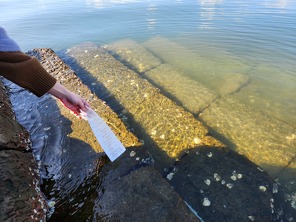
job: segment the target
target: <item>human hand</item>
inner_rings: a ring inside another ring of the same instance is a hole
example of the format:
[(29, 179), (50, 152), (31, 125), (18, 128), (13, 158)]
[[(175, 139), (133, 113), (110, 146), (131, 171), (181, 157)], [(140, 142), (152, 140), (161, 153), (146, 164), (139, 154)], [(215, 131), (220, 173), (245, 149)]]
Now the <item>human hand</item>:
[(70, 91), (60, 84), (61, 83), (56, 82), (56, 83), (48, 92), (59, 99), (66, 108), (67, 108), (75, 115), (79, 118), (82, 118), (81, 113), (81, 111), (87, 112), (87, 108), (90, 108), (89, 102), (88, 104), (85, 99), (84, 99), (78, 95)]

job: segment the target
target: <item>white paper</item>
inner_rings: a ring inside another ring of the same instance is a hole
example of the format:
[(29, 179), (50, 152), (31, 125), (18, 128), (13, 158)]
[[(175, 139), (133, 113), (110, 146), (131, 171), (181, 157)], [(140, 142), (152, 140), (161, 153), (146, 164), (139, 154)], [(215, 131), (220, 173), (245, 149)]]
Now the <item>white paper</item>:
[(96, 112), (89, 108), (88, 109), (86, 113), (82, 112), (83, 117), (85, 117), (88, 121), (92, 130), (98, 141), (101, 146), (105, 152), (106, 154), (112, 162), (117, 159), (120, 155), (124, 153), (126, 149), (125, 148), (109, 127), (103, 120)]

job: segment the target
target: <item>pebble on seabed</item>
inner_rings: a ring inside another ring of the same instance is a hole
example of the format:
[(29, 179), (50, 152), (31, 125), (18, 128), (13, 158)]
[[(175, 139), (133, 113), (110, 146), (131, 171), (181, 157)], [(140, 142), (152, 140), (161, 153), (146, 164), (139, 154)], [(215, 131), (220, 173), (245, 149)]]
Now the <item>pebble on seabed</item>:
[(204, 180), (205, 184), (210, 185), (211, 183), (212, 182), (208, 179), (206, 179)]

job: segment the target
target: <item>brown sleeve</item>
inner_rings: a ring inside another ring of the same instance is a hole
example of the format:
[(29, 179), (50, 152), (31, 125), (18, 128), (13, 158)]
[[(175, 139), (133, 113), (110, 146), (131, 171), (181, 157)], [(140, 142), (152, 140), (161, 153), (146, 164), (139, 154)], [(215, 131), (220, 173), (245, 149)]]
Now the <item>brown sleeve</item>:
[(27, 89), (39, 97), (43, 95), (51, 89), (54, 85), (56, 83), (56, 79), (49, 74), (42, 66), (36, 58), (27, 55), (21, 52), (0, 52), (0, 75), (22, 87)]

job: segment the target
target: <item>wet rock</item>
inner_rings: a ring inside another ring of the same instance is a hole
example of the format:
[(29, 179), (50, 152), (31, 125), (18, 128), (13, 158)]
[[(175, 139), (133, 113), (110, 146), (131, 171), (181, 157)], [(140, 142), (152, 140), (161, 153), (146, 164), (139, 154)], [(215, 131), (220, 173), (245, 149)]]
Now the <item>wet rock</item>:
[[(224, 98), (217, 100), (208, 107), (200, 116), (201, 119), (214, 130), (219, 134), (224, 136), (235, 145), (234, 149), (239, 153), (244, 155), (252, 161), (267, 171), (273, 176), (276, 177), (284, 167), (288, 165), (290, 161), (294, 158), (296, 149), (296, 139), (289, 140), (288, 138), (293, 137), (295, 131), (293, 128), (275, 118), (254, 111), (245, 105), (240, 103), (232, 95)], [(229, 145), (231, 148), (231, 142)]]
[(149, 40), (143, 44), (146, 48), (162, 60), (174, 66), (174, 67), (188, 75), (202, 83), (220, 95), (231, 94), (239, 90), (249, 82), (248, 76), (243, 75), (244, 71), (246, 71), (246, 66), (238, 61), (224, 58), (220, 58), (216, 61), (214, 61), (210, 58), (206, 58), (205, 56), (191, 51), (185, 47), (178, 44), (165, 38), (161, 37), (156, 37)]
[(127, 40), (121, 40), (105, 46), (105, 47), (108, 51), (122, 62), (126, 64), (132, 68), (136, 71), (140, 73), (145, 72), (160, 65), (161, 61), (157, 58), (155, 57), (142, 46), (133, 40), (129, 39), (125, 39)]
[(4, 149), (10, 149), (22, 151), (29, 151), (30, 149), (30, 145), (29, 147), (30, 141), (29, 136), (25, 129), (20, 125), (16, 119), (14, 112), (12, 110), (12, 106), (10, 102), (9, 98), (3, 85), (0, 79), (0, 120), (1, 124), (0, 133), (0, 146)]
[[(208, 131), (200, 122), (196, 120), (192, 114), (188, 112), (160, 93), (158, 89), (153, 86), (147, 81), (142, 78), (136, 73), (126, 67), (111, 56), (106, 50), (91, 43), (80, 44), (68, 50), (68, 54), (86, 71), (96, 78), (98, 82), (104, 85), (106, 88), (125, 109), (126, 114), (133, 123), (133, 126), (139, 126), (136, 133), (139, 137), (152, 141), (153, 145), (150, 144), (146, 146), (157, 162), (163, 162), (163, 158), (159, 157), (166, 155), (171, 158), (177, 158), (186, 149), (204, 145), (221, 146), (222, 144), (213, 138), (208, 136)], [(197, 145), (195, 141), (199, 141)]]
[(126, 172), (127, 166), (132, 166), (130, 163), (132, 158), (137, 161), (137, 156), (142, 155), (140, 154), (125, 160), (115, 166), (106, 166), (109, 170), (98, 191), (100, 192), (100, 197), (96, 199), (97, 203), (96, 206), (101, 206), (96, 209), (96, 216), (98, 219), (103, 218), (109, 221), (170, 221), (199, 221), (197, 217), (193, 214), (180, 197), (154, 168), (154, 167), (143, 163), (148, 160), (141, 158), (138, 162), (136, 169), (130, 170), (128, 174)]
[[(205, 148), (194, 149), (190, 150), (176, 165), (174, 171), (174, 175), (170, 183), (185, 201), (206, 221), (227, 221), (231, 222), (244, 221), (249, 222), (251, 217), (256, 221), (280, 221), (285, 218), (285, 212), (283, 211), (284, 203), (283, 195), (281, 186), (265, 172), (260, 169), (246, 158), (226, 148), (217, 148), (203, 147)], [(275, 185), (278, 189), (278, 193), (273, 192)]]
[[(64, 193), (60, 199), (56, 201), (55, 212), (48, 221), (58, 221), (62, 220), (71, 221), (146, 221), (176, 221), (180, 220), (191, 221), (199, 221), (189, 209), (180, 197), (169, 185), (153, 167), (154, 159), (142, 148), (131, 148), (114, 162), (110, 162), (107, 157), (99, 157), (96, 161), (96, 165), (90, 168), (91, 170), (86, 180), (74, 189), (60, 192)], [(66, 178), (59, 185), (64, 188), (70, 183), (72, 179)], [(79, 152), (84, 152), (82, 148)]]
[(0, 120), (1, 124), (0, 135), (0, 207), (0, 221), (45, 221), (47, 208), (46, 204), (40, 190), (38, 169), (31, 152), (31, 146), (28, 134), (27, 132), (17, 121), (5, 89), (0, 80), (0, 96), (1, 100), (0, 105)]
[(31, 153), (24, 153), (12, 150), (0, 150), (0, 164), (1, 168), (0, 173), (0, 209), (1, 207), (0, 216), (0, 221), (45, 221), (45, 217), (47, 209), (46, 204), (40, 190), (39, 177), (37, 169), (37, 166)]

